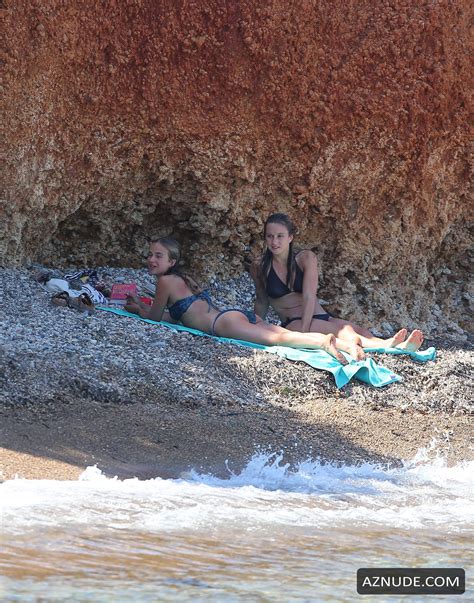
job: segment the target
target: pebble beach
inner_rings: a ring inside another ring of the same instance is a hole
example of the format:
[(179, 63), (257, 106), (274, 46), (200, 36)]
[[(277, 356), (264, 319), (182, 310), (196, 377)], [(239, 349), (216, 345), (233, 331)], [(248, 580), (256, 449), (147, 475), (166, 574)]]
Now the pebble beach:
[[(3, 479), (14, 476), (71, 478), (95, 462), (109, 474), (129, 476), (177, 475), (199, 462), (218, 471), (228, 457), (245, 462), (258, 447), (284, 452), (290, 460), (310, 456), (348, 462), (374, 460), (395, 463), (413, 454), (422, 446), (430, 446), (453, 460), (473, 460), (470, 381), (473, 371), (473, 358), (469, 343), (428, 338), (422, 347), (435, 346), (438, 354), (434, 362), (418, 363), (405, 356), (374, 355), (374, 359), (403, 377), (403, 381), (378, 389), (354, 380), (338, 391), (331, 374), (257, 350), (227, 344), (97, 310), (91, 314), (52, 305), (49, 293), (33, 278), (41, 266), (35, 265), (20, 269), (3, 269), (0, 274), (2, 296), (1, 311), (0, 401)], [(247, 274), (226, 282), (210, 281), (210, 292), (222, 306), (252, 307), (253, 287)], [(153, 285), (146, 270), (103, 268), (98, 273), (108, 282), (136, 282), (141, 294), (147, 295)]]

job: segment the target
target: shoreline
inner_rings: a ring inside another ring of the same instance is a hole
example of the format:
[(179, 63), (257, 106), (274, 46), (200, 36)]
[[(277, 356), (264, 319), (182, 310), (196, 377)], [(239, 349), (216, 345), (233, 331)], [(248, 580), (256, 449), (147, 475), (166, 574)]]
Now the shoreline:
[[(419, 449), (429, 447), (433, 439), (449, 464), (474, 459), (469, 377), (474, 371), (473, 355), (467, 343), (428, 339), (425, 346), (436, 345), (438, 354), (435, 362), (418, 363), (406, 356), (373, 355), (374, 360), (402, 376), (403, 381), (378, 389), (354, 380), (338, 391), (331, 374), (257, 350), (233, 345), (98, 311), (91, 315), (51, 305), (49, 296), (34, 280), (32, 269), (5, 269), (0, 272), (0, 288), (3, 292), (0, 337), (0, 478), (9, 480), (16, 475), (31, 479), (76, 479), (87, 466), (96, 465), (108, 476), (149, 478), (154, 477), (177, 477), (191, 469), (225, 475), (227, 459), (233, 471), (239, 471), (258, 449), (284, 454), (284, 462), (296, 462), (310, 458), (350, 464), (371, 463), (398, 464), (413, 457)], [(219, 300), (224, 304), (248, 307), (253, 294), (246, 276), (218, 285)], [(114, 281), (145, 283), (145, 271), (126, 269), (108, 269)]]
[(2, 421), (0, 459), (3, 480), (12, 478), (74, 480), (89, 466), (96, 465), (108, 477), (149, 479), (154, 477), (179, 478), (191, 469), (222, 476), (226, 475), (226, 460), (233, 472), (239, 472), (258, 450), (284, 454), (284, 462), (296, 463), (303, 460), (314, 459), (350, 465), (367, 462), (385, 465), (399, 465), (404, 461), (411, 460), (421, 448), (429, 449), (434, 439), (436, 443), (429, 456), (433, 459), (438, 453), (451, 465), (474, 459), (474, 451), (468, 437), (473, 433), (469, 416), (425, 415), (417, 412), (388, 409), (377, 411), (358, 407), (341, 400), (337, 406), (325, 400), (315, 401), (290, 418), (283, 408), (241, 410), (158, 407), (154, 404), (107, 405), (81, 400), (51, 409), (19, 408), (0, 411)]

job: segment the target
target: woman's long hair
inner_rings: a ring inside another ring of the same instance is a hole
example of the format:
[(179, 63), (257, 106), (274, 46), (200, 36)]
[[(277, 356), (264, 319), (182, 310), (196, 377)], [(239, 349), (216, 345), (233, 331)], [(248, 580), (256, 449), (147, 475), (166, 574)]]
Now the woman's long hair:
[(165, 274), (173, 274), (183, 279), (186, 284), (191, 290), (194, 295), (198, 293), (202, 290), (197, 283), (190, 277), (180, 271), (178, 267), (181, 259), (181, 247), (178, 241), (170, 237), (152, 237), (149, 243), (158, 243), (166, 248), (170, 260), (175, 260), (175, 263)]
[[(281, 213), (276, 213), (269, 216), (264, 225), (264, 237), (266, 237), (267, 224), (280, 224), (286, 228), (289, 234), (294, 236), (296, 232), (296, 227), (287, 214)], [(289, 246), (289, 252), (287, 262), (287, 274), (286, 285), (291, 290), (295, 278), (296, 266), (295, 254), (292, 240)], [(263, 285), (265, 285), (272, 265), (272, 252), (267, 248), (262, 256), (260, 264), (260, 275)]]

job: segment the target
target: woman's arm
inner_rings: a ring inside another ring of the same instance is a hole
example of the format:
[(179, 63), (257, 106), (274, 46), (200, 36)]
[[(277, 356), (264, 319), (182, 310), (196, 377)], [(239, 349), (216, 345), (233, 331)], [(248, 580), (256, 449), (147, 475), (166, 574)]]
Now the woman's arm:
[(269, 299), (264, 286), (260, 277), (260, 268), (259, 263), (255, 262), (250, 266), (249, 272), (255, 284), (256, 296), (254, 304), (254, 310), (255, 314), (259, 316), (264, 320), (266, 316), (270, 305)]
[(143, 302), (136, 296), (129, 295), (126, 300), (126, 304), (124, 307), (125, 310), (132, 313), (138, 314), (140, 308), (145, 309), (149, 306)]
[(309, 332), (314, 311), (319, 277), (318, 264), (316, 256), (312, 251), (307, 250), (302, 252), (298, 256), (299, 264), (303, 271), (302, 311), (301, 332)]
[[(170, 293), (170, 282), (168, 276), (162, 276), (159, 281), (159, 286), (157, 286), (156, 294), (152, 306), (144, 310), (139, 314), (143, 317), (155, 321), (161, 321), (164, 317), (165, 307), (167, 307)], [(146, 311), (147, 316), (144, 316)]]
[(160, 280), (160, 285), (157, 289), (155, 297), (151, 306), (143, 303), (136, 299), (131, 299), (130, 302), (125, 305), (125, 310), (138, 314), (141, 317), (156, 321), (167, 320), (170, 318), (168, 312), (165, 312), (165, 308), (168, 304), (169, 294), (169, 283), (167, 277), (162, 277)]

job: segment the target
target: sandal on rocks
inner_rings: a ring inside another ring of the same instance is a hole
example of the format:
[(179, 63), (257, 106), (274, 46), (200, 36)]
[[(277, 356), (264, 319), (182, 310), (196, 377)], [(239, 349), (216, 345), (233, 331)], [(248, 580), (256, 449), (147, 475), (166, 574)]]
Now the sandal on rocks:
[(51, 300), (52, 304), (61, 307), (70, 307), (70, 300), (69, 296), (67, 292), (61, 292), (56, 294), (51, 298)]
[(76, 297), (72, 297), (66, 292), (60, 292), (52, 297), (51, 301), (54, 305), (62, 307), (67, 307), (81, 311), (86, 311), (90, 313), (94, 312), (94, 306), (86, 294), (82, 294)]
[(88, 296), (84, 293), (79, 296), (71, 299), (70, 303), (72, 308), (73, 307), (81, 311), (86, 311), (92, 313), (95, 309), (94, 305)]

